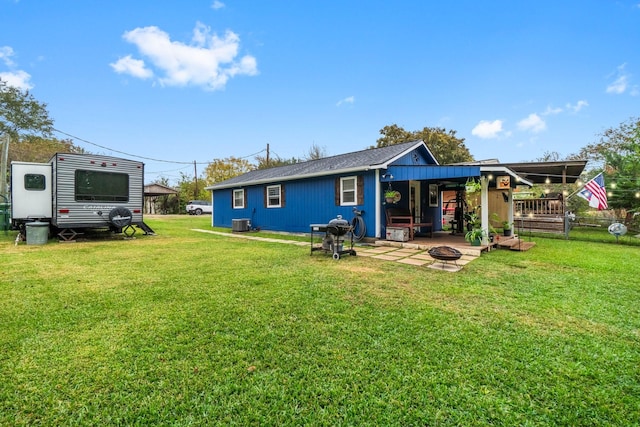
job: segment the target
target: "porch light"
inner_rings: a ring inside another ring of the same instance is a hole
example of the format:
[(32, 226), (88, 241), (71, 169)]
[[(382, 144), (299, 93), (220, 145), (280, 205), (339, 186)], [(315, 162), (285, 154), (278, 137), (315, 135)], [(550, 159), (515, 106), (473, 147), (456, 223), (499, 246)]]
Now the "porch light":
[(640, 198), (640, 192), (636, 192), (635, 195), (636, 198)]
[(545, 180), (545, 184), (550, 184), (551, 182), (548, 176)]
[(494, 175), (490, 174), (487, 176), (488, 180), (493, 180), (493, 176)]

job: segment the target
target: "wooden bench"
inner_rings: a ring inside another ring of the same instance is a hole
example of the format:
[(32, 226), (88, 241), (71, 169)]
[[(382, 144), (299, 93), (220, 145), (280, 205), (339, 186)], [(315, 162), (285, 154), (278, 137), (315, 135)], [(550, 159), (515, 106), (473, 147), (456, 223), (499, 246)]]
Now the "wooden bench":
[(433, 225), (431, 218), (427, 218), (421, 222), (415, 222), (413, 216), (409, 210), (405, 208), (393, 207), (385, 208), (386, 220), (386, 227), (409, 227), (409, 240), (414, 240), (415, 228), (425, 227), (429, 227), (429, 236), (432, 237)]

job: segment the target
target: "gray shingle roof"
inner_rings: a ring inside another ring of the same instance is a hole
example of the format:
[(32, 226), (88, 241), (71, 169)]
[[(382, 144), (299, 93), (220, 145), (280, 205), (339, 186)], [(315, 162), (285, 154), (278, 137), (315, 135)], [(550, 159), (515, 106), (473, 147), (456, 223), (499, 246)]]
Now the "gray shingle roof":
[(342, 173), (370, 169), (386, 168), (389, 163), (420, 146), (426, 147), (422, 141), (413, 141), (384, 147), (364, 150), (284, 166), (251, 171), (239, 176), (214, 184), (206, 189), (211, 190), (289, 180)]

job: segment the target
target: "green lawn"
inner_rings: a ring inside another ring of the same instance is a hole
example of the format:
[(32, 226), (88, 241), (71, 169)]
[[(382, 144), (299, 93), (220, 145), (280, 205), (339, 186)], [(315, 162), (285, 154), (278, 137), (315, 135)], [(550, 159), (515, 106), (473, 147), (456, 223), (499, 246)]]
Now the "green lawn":
[(640, 425), (640, 254), (637, 246), (535, 238), (537, 245), (528, 252), (491, 251), (455, 274), (361, 257), (345, 257), (337, 262), (320, 252), (310, 256), (307, 247), (252, 241), (190, 231), (194, 228), (209, 228), (209, 218), (183, 216), (146, 219), (159, 235), (76, 243), (14, 246), (12, 234), (0, 236), (0, 425), (311, 425), (315, 426), (514, 425), (623, 426)]

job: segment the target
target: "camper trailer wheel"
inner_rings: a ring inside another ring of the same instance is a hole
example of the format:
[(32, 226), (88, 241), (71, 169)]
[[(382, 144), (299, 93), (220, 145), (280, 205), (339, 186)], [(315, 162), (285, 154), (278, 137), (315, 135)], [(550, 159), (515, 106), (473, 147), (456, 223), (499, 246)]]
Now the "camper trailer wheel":
[(109, 219), (110, 223), (116, 227), (121, 228), (125, 227), (131, 224), (132, 218), (132, 214), (130, 210), (126, 208), (122, 207), (112, 209), (109, 213)]

